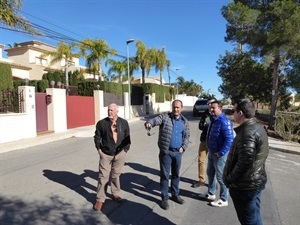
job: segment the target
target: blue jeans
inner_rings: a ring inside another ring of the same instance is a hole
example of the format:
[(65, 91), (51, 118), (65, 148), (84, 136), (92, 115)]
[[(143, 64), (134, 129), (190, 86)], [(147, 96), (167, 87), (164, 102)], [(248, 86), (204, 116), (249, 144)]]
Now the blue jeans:
[(222, 157), (218, 157), (213, 154), (214, 153), (209, 152), (208, 157), (207, 167), (208, 185), (208, 194), (213, 195), (217, 194), (216, 193), (216, 182), (217, 180), (220, 186), (220, 198), (223, 202), (228, 200), (228, 189), (225, 185), (222, 178), (223, 174), (224, 167), (227, 159), (228, 153)]
[(178, 196), (179, 194), (180, 169), (181, 165), (182, 157), (182, 153), (178, 152), (171, 152), (171, 151), (167, 154), (161, 153), (159, 154), (160, 172), (160, 188), (162, 200), (168, 200), (169, 198), (169, 193), (168, 195), (169, 189), (169, 184), (170, 170), (171, 172), (171, 195), (174, 196)]
[(239, 220), (242, 225), (263, 225), (261, 216), (260, 211), (260, 200), (261, 190), (263, 189), (257, 190), (242, 190), (234, 189), (230, 188), (229, 191)]

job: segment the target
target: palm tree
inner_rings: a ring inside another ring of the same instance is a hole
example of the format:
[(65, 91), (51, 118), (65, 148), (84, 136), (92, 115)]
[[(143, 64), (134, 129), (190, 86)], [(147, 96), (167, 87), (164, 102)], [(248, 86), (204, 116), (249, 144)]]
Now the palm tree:
[(69, 86), (68, 71), (68, 67), (69, 67), (71, 62), (72, 62), (73, 57), (79, 57), (79, 55), (77, 54), (72, 53), (73, 49), (73, 45), (69, 45), (64, 42), (60, 42), (57, 47), (56, 51), (48, 51), (44, 52), (41, 56), (41, 58), (46, 58), (44, 57), (50, 56), (51, 58), (50, 64), (53, 64), (57, 62), (61, 62), (62, 60), (65, 62), (65, 66), (66, 86), (66, 90), (67, 96), (69, 93)]
[(176, 80), (177, 80), (177, 84), (179, 87), (179, 93), (182, 93), (186, 82), (185, 81), (184, 77), (180, 76), (178, 76)]
[(32, 26), (32, 25), (29, 21), (22, 17), (21, 17), (17, 14), (22, 7), (22, 0), (9, 0), (3, 1), (1, 0), (0, 3), (1, 3), (0, 10), (0, 23), (2, 23), (10, 27), (11, 27), (26, 31), (31, 34), (42, 34), (42, 33)]
[[(130, 79), (134, 78), (133, 77), (133, 73), (134, 71), (138, 71), (140, 67), (136, 59), (136, 57), (130, 57), (129, 60), (129, 71)], [(124, 63), (128, 62), (126, 61), (128, 60), (124, 60)], [(128, 72), (126, 70), (126, 76)]]
[(14, 45), (8, 44), (9, 48), (16, 48), (21, 46), (17, 43), (15, 42), (12, 44)]
[(111, 66), (108, 71), (108, 75), (111, 76), (113, 72), (115, 72), (119, 75), (118, 76), (119, 83), (122, 83), (123, 79), (123, 72), (125, 72), (127, 68), (127, 63), (123, 61), (124, 62), (114, 60), (112, 59), (108, 59), (105, 64), (107, 66), (109, 63)]
[(156, 66), (156, 61), (158, 53), (158, 50), (154, 48), (151, 48), (147, 50), (144, 60), (144, 66), (146, 71), (147, 77), (149, 76), (151, 67)]
[(155, 61), (156, 55), (157, 50), (154, 48), (147, 49), (145, 45), (142, 41), (138, 40), (136, 44), (137, 51), (136, 54), (136, 61), (141, 69), (142, 71), (142, 82), (144, 85), (145, 81), (145, 74), (149, 75), (151, 67), (154, 65), (155, 65)]
[(137, 52), (136, 53), (136, 58), (137, 62), (139, 65), (142, 71), (142, 82), (144, 85), (145, 81), (145, 66), (144, 64), (145, 58), (147, 51), (146, 45), (141, 41), (139, 39), (136, 43)]
[(155, 64), (156, 71), (160, 70), (160, 85), (162, 85), (162, 74), (164, 69), (165, 69), (167, 62), (165, 51), (165, 47), (164, 46), (161, 50), (157, 50)]
[(168, 73), (168, 77), (169, 87), (171, 84), (170, 70), (171, 65), (171, 61), (170, 60), (166, 60), (166, 65)]
[(104, 40), (100, 39), (92, 40), (94, 39), (87, 39), (82, 41), (79, 45), (80, 51), (80, 55), (86, 58), (86, 64), (89, 69), (93, 66), (93, 63), (98, 63), (99, 79), (101, 75), (102, 77), (102, 67), (101, 60), (103, 59), (107, 59), (109, 55), (115, 55), (117, 54), (117, 50), (110, 48), (110, 47)]

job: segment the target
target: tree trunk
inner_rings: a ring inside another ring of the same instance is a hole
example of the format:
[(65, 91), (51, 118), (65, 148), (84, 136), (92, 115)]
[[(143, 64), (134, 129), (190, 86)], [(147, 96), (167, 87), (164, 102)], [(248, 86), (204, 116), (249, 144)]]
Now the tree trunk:
[(279, 70), (278, 72), (279, 64), (279, 56), (274, 59), (273, 70), (273, 81), (272, 98), (271, 107), (270, 118), (269, 122), (268, 127), (270, 130), (274, 130), (274, 126), (275, 118), (276, 109), (278, 93), (278, 84)]
[(142, 84), (145, 84), (145, 70), (146, 69), (142, 68)]

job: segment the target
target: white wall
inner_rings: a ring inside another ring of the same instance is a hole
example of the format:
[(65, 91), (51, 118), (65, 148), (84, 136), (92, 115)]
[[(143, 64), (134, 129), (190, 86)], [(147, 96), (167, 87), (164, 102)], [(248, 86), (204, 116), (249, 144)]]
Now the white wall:
[(66, 101), (66, 91), (65, 89), (53, 88), (47, 88), (46, 91), (47, 94), (52, 96), (52, 102), (48, 105), (47, 109), (48, 117), (48, 130), (56, 132), (66, 131), (67, 129), (67, 122)]
[(178, 99), (182, 101), (183, 102), (183, 106), (193, 106), (196, 101), (198, 98), (199, 97), (191, 96), (186, 96), (186, 94), (181, 94), (183, 95), (178, 95)]
[[(24, 105), (25, 113), (18, 113), (0, 114), (0, 153), (6, 152), (5, 148), (1, 144), (22, 139), (37, 137), (36, 124), (36, 117), (35, 94), (35, 88), (30, 86), (23, 86), (18, 89), (24, 91)], [(48, 118), (48, 127), (49, 131), (60, 132), (67, 131), (66, 99), (66, 94), (65, 89), (51, 88), (47, 88), (46, 93), (52, 96), (52, 102), (47, 106)], [(96, 123), (101, 119), (107, 117), (107, 107), (103, 106), (104, 99), (103, 98), (103, 91), (98, 90), (94, 92), (95, 116)], [(171, 102), (157, 103), (155, 101), (155, 93), (151, 96), (149, 96), (149, 114), (167, 112), (171, 110)], [(138, 117), (146, 115), (146, 104), (142, 105), (137, 105), (130, 107), (131, 118)], [(125, 105), (123, 106), (119, 106), (119, 111), (118, 115), (127, 120), (129, 117), (128, 93), (124, 93)]]
[[(24, 100), (25, 106), (24, 104), (25, 113), (20, 113), (0, 114), (0, 143), (4, 143), (17, 140), (34, 137), (36, 136), (36, 129), (35, 94), (35, 88), (30, 86), (20, 86), (19, 91), (23, 91), (24, 96)], [(5, 152), (5, 150), (0, 145), (0, 152)]]

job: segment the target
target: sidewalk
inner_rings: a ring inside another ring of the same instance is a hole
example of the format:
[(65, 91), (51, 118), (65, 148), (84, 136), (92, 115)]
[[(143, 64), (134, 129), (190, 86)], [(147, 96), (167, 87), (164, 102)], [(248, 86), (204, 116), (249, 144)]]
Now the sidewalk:
[[(39, 134), (36, 137), (18, 140), (10, 142), (4, 143), (0, 143), (0, 154), (3, 153), (15, 150), (17, 150), (31, 147), (48, 143), (65, 139), (73, 137), (91, 137), (91, 139), (94, 135), (95, 129), (95, 125), (89, 125), (91, 126), (77, 127), (79, 128), (69, 129), (66, 131), (54, 133), (55, 132), (50, 132)], [(137, 118), (132, 118), (129, 120), (129, 124), (138, 120), (144, 119), (144, 117), (135, 117)]]
[(280, 141), (273, 138), (269, 138), (269, 146), (271, 150), (281, 151), (282, 152), (286, 152), (288, 153), (300, 155), (300, 144), (295, 142), (290, 142)]

